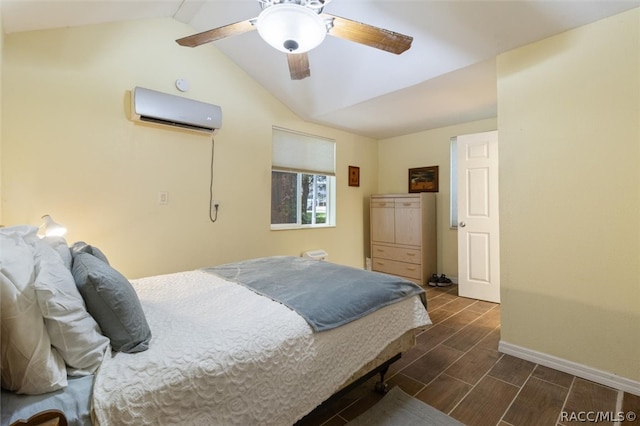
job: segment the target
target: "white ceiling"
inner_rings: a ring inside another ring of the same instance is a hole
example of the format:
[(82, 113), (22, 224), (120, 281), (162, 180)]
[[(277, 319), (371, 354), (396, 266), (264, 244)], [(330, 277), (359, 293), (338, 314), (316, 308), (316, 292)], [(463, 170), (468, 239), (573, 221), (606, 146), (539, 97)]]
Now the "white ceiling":
[[(325, 12), (415, 37), (411, 49), (399, 56), (334, 37), (327, 37), (322, 45), (308, 53), (312, 77), (293, 82), (289, 76), (286, 55), (268, 46), (255, 31), (214, 42), (216, 46), (301, 118), (379, 139), (496, 116), (496, 80), (495, 57), (502, 52), (640, 6), (640, 0), (439, 0), (333, 0), (325, 5)], [(261, 10), (257, 0), (1, 0), (4, 33), (124, 20), (171, 17), (191, 25), (194, 33), (256, 17)]]

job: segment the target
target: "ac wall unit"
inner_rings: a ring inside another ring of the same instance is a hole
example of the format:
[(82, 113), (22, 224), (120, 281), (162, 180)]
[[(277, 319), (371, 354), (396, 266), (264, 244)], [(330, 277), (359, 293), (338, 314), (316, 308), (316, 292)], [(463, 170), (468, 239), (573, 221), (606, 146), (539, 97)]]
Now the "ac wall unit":
[(178, 96), (139, 87), (134, 87), (131, 96), (131, 117), (133, 121), (149, 122), (203, 132), (211, 134), (220, 128), (222, 123), (222, 111), (220, 106), (214, 105)]

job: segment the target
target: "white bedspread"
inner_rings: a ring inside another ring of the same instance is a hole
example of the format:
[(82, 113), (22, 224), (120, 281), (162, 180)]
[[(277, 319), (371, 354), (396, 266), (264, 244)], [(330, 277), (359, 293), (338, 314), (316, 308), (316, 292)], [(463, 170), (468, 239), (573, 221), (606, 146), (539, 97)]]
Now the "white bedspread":
[(314, 334), (304, 319), (285, 306), (214, 275), (199, 270), (133, 280), (153, 335), (149, 350), (135, 354), (118, 353), (104, 361), (96, 376), (93, 397), (93, 406), (96, 423), (100, 425), (146, 424), (151, 425), (289, 425), (294, 423), (330, 396), (356, 371), (373, 358), (388, 344), (408, 330), (430, 324), (428, 314), (417, 297), (384, 308), (367, 317), (330, 331)]

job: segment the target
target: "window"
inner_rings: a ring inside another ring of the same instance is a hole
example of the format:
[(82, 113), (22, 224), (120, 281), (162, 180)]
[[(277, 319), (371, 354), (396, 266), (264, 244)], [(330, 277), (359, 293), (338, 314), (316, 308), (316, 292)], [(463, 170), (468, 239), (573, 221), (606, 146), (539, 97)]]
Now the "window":
[(330, 226), (335, 226), (335, 141), (278, 128), (273, 128), (273, 135), (271, 202), (271, 229), (285, 229)]

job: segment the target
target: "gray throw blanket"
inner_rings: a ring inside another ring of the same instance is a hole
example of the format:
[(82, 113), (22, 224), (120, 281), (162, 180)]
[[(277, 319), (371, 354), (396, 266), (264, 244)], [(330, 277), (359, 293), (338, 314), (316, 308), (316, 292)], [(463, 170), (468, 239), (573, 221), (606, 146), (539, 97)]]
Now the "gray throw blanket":
[(414, 283), (399, 277), (311, 259), (286, 256), (276, 256), (233, 263), (202, 269), (239, 284), (283, 304), (296, 312), (305, 319), (316, 332), (328, 330), (358, 319), (385, 306), (421, 294), (422, 302), (426, 305), (423, 289)]

